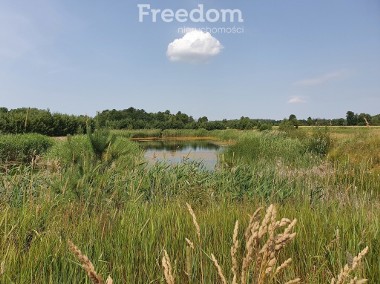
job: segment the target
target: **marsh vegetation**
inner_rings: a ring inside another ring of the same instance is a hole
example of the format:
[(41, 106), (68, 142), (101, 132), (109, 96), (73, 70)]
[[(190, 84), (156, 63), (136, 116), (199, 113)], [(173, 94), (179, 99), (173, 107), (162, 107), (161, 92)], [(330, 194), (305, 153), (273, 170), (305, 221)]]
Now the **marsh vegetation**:
[[(89, 283), (89, 277), (76, 258), (80, 254), (87, 255), (97, 273), (105, 279), (109, 274), (115, 283), (164, 283), (173, 280), (177, 283), (250, 283), (263, 274), (257, 264), (266, 262), (264, 272), (271, 266), (270, 274), (286, 262), (286, 269), (257, 283), (280, 283), (299, 278), (302, 283), (330, 283), (335, 276), (337, 283), (364, 283), (338, 280), (346, 263), (349, 270), (357, 263), (347, 279), (366, 278), (374, 284), (380, 277), (380, 130), (372, 127), (364, 128), (291, 128), (280, 131), (196, 130), (166, 130), (166, 136), (204, 136), (226, 142), (230, 145), (219, 154), (218, 170), (208, 171), (199, 162), (186, 160), (182, 163), (171, 165), (161, 162), (148, 166), (141, 146), (130, 139), (136, 132), (118, 130), (71, 136), (66, 139), (53, 139), (42, 135), (0, 136), (1, 154), (0, 185), (0, 283)], [(280, 250), (271, 256), (271, 249), (265, 257), (259, 253), (267, 242), (281, 236), (295, 218), (297, 222), (286, 232), (292, 236)], [(261, 238), (254, 238), (256, 245), (242, 281), (243, 264), (252, 234), (257, 226), (263, 226)], [(251, 214), (259, 207), (272, 208), (276, 213), (264, 209), (253, 219)], [(360, 266), (355, 256), (364, 251), (368, 245), (368, 252), (361, 256)], [(153, 130), (137, 132), (139, 136), (151, 136)], [(162, 257), (170, 274), (162, 267)], [(231, 247), (234, 247), (235, 258), (231, 256)], [(289, 217), (281, 224), (281, 217)], [(194, 215), (199, 226), (194, 226)], [(264, 218), (272, 220), (265, 225)], [(241, 229), (236, 229), (237, 219)], [(247, 233), (241, 228), (250, 228)], [(194, 245), (192, 249), (187, 239)]]

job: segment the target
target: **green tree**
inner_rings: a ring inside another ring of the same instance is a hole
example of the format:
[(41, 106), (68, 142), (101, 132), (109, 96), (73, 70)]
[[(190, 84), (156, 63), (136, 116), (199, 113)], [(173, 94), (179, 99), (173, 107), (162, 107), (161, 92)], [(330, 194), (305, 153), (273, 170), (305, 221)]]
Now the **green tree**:
[(368, 124), (372, 124), (371, 123), (372, 118), (371, 115), (364, 113), (360, 113), (357, 117), (357, 125), (364, 126), (366, 126), (368, 121)]
[(357, 124), (357, 116), (354, 112), (350, 111), (347, 111), (346, 116), (347, 125), (350, 126), (358, 125)]
[(299, 126), (299, 123), (297, 119), (296, 115), (292, 114), (289, 116), (289, 122), (296, 128), (300, 127)]

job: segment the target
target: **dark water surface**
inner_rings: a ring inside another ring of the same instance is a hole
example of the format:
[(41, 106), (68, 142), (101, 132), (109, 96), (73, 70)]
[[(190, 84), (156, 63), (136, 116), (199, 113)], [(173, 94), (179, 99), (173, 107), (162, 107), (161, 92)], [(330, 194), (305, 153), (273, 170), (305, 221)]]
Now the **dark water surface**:
[(218, 155), (223, 147), (216, 144), (210, 141), (205, 141), (195, 140), (190, 141), (158, 140), (154, 141), (138, 141), (140, 145), (145, 151), (144, 157), (148, 160), (149, 164), (153, 164), (158, 161), (163, 161), (172, 165), (185, 162), (183, 161), (194, 161), (201, 162), (207, 170), (214, 170), (218, 161)]

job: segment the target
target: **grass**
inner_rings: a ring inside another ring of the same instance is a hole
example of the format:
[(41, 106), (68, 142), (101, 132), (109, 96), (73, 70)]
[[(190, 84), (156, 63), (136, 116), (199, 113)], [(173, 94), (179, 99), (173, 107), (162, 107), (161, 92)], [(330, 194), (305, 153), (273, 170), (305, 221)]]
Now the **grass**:
[(11, 163), (15, 163), (30, 162), (38, 156), (46, 152), (48, 148), (52, 146), (53, 142), (50, 138), (43, 135), (37, 134), (28, 134), (6, 135), (0, 135), (0, 163), (4, 164)]
[[(119, 135), (100, 158), (96, 158), (86, 136), (74, 136), (65, 141), (57, 141), (35, 166), (27, 162), (0, 174), (0, 283), (88, 283), (88, 277), (69, 249), (68, 239), (92, 262), (95, 271), (105, 279), (110, 274), (115, 283), (162, 283), (166, 282), (161, 259), (166, 251), (176, 283), (207, 283), (223, 282), (220, 277), (221, 271), (228, 283), (233, 281), (231, 249), (237, 238), (240, 244), (237, 250), (240, 273), (247, 241), (242, 230), (233, 237), (237, 219), (241, 228), (247, 228), (251, 222), (248, 214), (260, 207), (268, 207), (272, 202), (278, 210), (277, 215), (298, 220), (294, 230), (297, 235), (276, 257), (276, 267), (291, 257), (293, 262), (282, 273), (277, 284), (299, 277), (302, 283), (329, 283), (333, 277), (337, 278), (347, 263), (352, 263), (354, 256), (368, 247), (368, 253), (354, 273), (359, 277), (368, 278), (371, 284), (380, 278), (380, 202), (379, 198), (380, 182), (376, 171), (378, 163), (373, 157), (380, 138), (376, 133), (369, 133), (358, 140), (354, 133), (337, 140), (332, 132), (333, 141), (327, 155), (318, 155), (308, 149), (308, 140), (283, 134), (233, 131), (213, 132), (214, 137), (223, 137), (237, 141), (224, 155), (223, 166), (215, 172), (205, 171), (195, 163), (187, 163), (171, 167), (162, 163), (147, 168), (138, 145)], [(191, 204), (199, 226), (199, 235), (186, 207), (186, 202)], [(195, 250), (191, 250), (186, 238), (193, 243)]]

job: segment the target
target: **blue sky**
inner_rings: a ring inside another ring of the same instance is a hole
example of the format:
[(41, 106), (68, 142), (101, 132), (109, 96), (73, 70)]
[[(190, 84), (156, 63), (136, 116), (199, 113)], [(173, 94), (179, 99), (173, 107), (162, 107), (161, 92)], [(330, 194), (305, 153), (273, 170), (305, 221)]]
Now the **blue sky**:
[[(380, 1), (376, 0), (217, 0), (205, 1), (91, 0), (76, 1), (72, 0), (59, 1), (47, 0), (0, 0), (0, 105), (10, 108), (25, 107), (49, 108), (53, 112), (95, 115), (97, 111), (108, 109), (142, 108), (150, 112), (169, 110), (173, 112), (181, 111), (196, 117), (205, 115), (212, 119), (249, 117), (283, 119), (293, 112), (299, 118), (315, 117), (326, 118), (344, 117), (347, 110), (376, 114), (380, 113)], [(158, 21), (154, 24), (148, 16), (140, 23), (137, 4), (150, 4), (152, 8), (190, 11), (202, 3), (205, 9), (240, 9), (245, 22), (187, 23)], [(187, 45), (178, 29), (185, 26), (191, 28), (207, 28), (236, 27), (245, 28), (243, 33), (188, 34), (189, 40), (199, 43), (198, 50), (190, 50), (195, 45)], [(177, 57), (171, 57), (168, 47), (171, 42)]]

